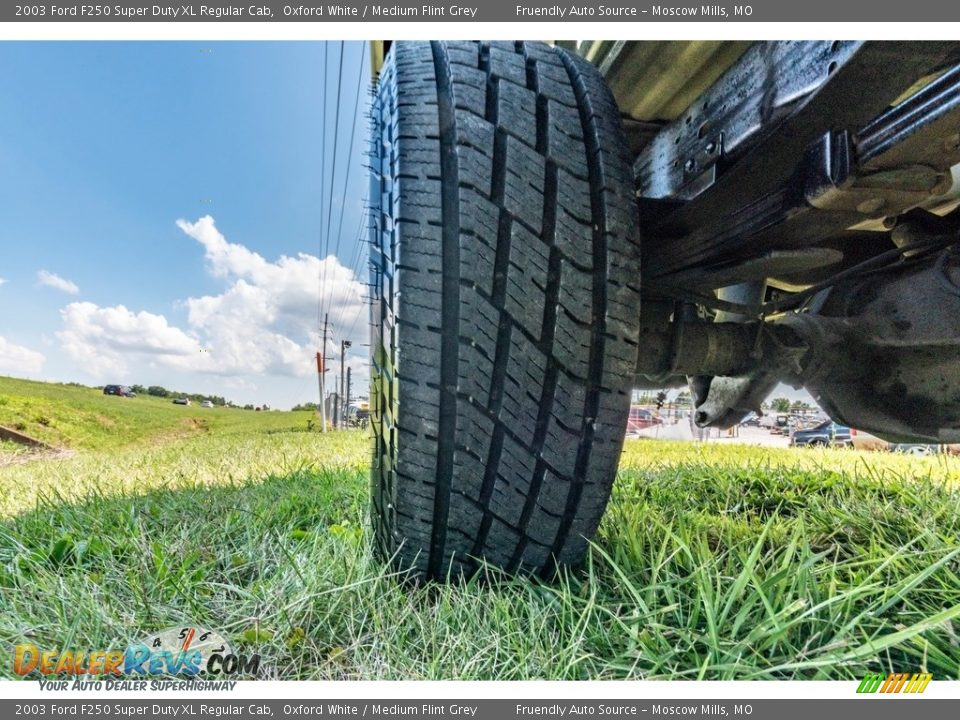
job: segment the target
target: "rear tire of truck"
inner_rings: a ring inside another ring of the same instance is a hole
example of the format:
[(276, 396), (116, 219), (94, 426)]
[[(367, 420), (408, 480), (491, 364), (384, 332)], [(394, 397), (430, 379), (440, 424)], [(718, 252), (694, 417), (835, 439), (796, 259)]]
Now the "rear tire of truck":
[(552, 576), (559, 567), (581, 562), (607, 504), (623, 442), (638, 349), (639, 315), (639, 241), (630, 157), (615, 102), (598, 72), (586, 61), (564, 50), (537, 43), (406, 42), (394, 44), (381, 72), (372, 109), (371, 162), (371, 423), (373, 431), (372, 518), (376, 545), (382, 557), (417, 580), (442, 580), (471, 575), (485, 564), (506, 571)]

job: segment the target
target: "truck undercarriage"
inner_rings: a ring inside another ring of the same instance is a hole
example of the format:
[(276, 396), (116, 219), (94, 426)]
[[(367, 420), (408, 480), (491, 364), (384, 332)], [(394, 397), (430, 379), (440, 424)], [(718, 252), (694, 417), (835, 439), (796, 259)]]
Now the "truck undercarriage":
[[(637, 153), (634, 165), (642, 233), (642, 341), (636, 382), (643, 387), (690, 384), (699, 425), (731, 425), (755, 409), (778, 381), (806, 386), (834, 419), (895, 439), (953, 443), (960, 439), (960, 324), (960, 269), (953, 249), (960, 231), (957, 164), (960, 160), (960, 74), (957, 43), (823, 42), (756, 43), (672, 122), (637, 122), (647, 131), (633, 142)], [(630, 43), (608, 48), (600, 67), (615, 77), (631, 54)]]

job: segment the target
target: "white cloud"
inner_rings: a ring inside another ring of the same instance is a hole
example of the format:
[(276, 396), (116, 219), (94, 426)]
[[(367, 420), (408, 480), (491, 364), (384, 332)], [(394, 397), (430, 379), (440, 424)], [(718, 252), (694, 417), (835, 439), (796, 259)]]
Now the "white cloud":
[(366, 331), (363, 285), (333, 254), (323, 260), (303, 252), (293, 257), (283, 255), (273, 263), (242, 245), (229, 243), (216, 227), (213, 217), (205, 216), (194, 223), (179, 219), (176, 226), (203, 246), (211, 274), (232, 283), (222, 294), (188, 299), (185, 303), (191, 328), (204, 335), (213, 347), (213, 360), (221, 371), (295, 375), (309, 375), (314, 367), (313, 355), (318, 341), (317, 308), (321, 293), (320, 278), (323, 278), (323, 298), (330, 309), (331, 323), (339, 319), (339, 326), (331, 329), (338, 339), (353, 328), (355, 341)]
[(7, 282), (5, 278), (0, 277), (0, 286), (1, 286)]
[[(64, 325), (58, 336), (66, 353), (92, 374), (103, 377), (126, 376), (132, 367), (148, 366), (229, 376), (233, 381), (249, 383), (256, 376), (306, 376), (315, 372), (314, 354), (318, 345), (317, 307), (320, 296), (319, 279), (326, 272), (324, 298), (330, 298), (331, 322), (342, 316), (338, 327), (332, 329), (337, 343), (352, 326), (356, 345), (367, 331), (363, 284), (332, 255), (324, 260), (305, 253), (281, 257), (272, 262), (241, 245), (229, 243), (208, 215), (194, 223), (178, 220), (177, 227), (203, 247), (211, 275), (226, 282), (221, 294), (191, 297), (181, 302), (187, 313), (187, 328), (171, 326), (163, 315), (128, 310), (125, 306), (102, 307), (86, 302), (73, 302), (61, 311)], [(355, 387), (365, 383), (364, 363), (359, 360), (365, 349), (357, 347), (354, 352)], [(339, 347), (330, 341), (327, 352), (335, 357)]]
[(57, 334), (65, 351), (86, 370), (97, 377), (111, 374), (126, 375), (127, 369), (126, 358), (136, 357), (174, 364), (185, 357), (200, 354), (200, 345), (197, 340), (176, 327), (169, 325), (165, 317), (144, 311), (134, 312), (121, 305), (110, 307), (101, 307), (89, 302), (74, 302), (61, 309), (64, 329)]
[(40, 373), (46, 360), (43, 354), (9, 342), (0, 335), (0, 371), (28, 375), (36, 375)]
[(177, 227), (204, 247), (213, 275), (220, 277), (227, 277), (231, 275), (242, 277), (264, 272), (269, 267), (269, 263), (259, 255), (240, 245), (228, 243), (226, 239), (215, 226), (215, 221), (210, 215), (202, 216), (195, 224), (182, 219), (176, 221)]
[(79, 287), (74, 283), (54, 273), (49, 272), (45, 270), (40, 270), (37, 274), (38, 281), (43, 285), (51, 287), (62, 291), (74, 295), (79, 293)]

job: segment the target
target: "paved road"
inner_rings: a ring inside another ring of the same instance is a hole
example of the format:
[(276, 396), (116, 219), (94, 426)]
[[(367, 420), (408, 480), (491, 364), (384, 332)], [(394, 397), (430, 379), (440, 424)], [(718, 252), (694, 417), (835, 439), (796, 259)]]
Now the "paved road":
[[(767, 429), (751, 427), (739, 427), (734, 429), (732, 436), (727, 430), (710, 429), (707, 434), (706, 441), (726, 444), (739, 444), (772, 447), (789, 447), (789, 438), (783, 435), (773, 435)], [(662, 425), (652, 426), (629, 437), (641, 437), (671, 440), (694, 440), (694, 436), (687, 419), (682, 419), (674, 425), (669, 419)]]

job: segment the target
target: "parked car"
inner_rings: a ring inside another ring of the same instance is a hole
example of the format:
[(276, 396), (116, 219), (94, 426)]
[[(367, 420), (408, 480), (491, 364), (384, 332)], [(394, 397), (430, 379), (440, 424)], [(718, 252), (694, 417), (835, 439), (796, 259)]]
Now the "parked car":
[(828, 420), (818, 424), (811, 428), (793, 430), (791, 434), (790, 445), (795, 446), (852, 446), (853, 432), (850, 428)]
[(208, 400), (203, 400), (201, 403), (201, 407), (206, 408), (214, 408), (214, 405), (212, 401)]
[(180, 397), (173, 400), (173, 404), (189, 406), (191, 403), (190, 399), (185, 397)]
[(893, 443), (889, 445), (889, 451), (908, 455), (923, 456), (932, 455), (941, 451), (940, 446), (931, 444), (901, 443)]
[(106, 385), (103, 389), (103, 394), (124, 397), (135, 397), (136, 393), (127, 386), (123, 385)]
[(631, 407), (628, 419), (627, 428), (627, 435), (652, 426), (662, 424), (662, 419), (653, 414), (650, 410), (640, 407)]

